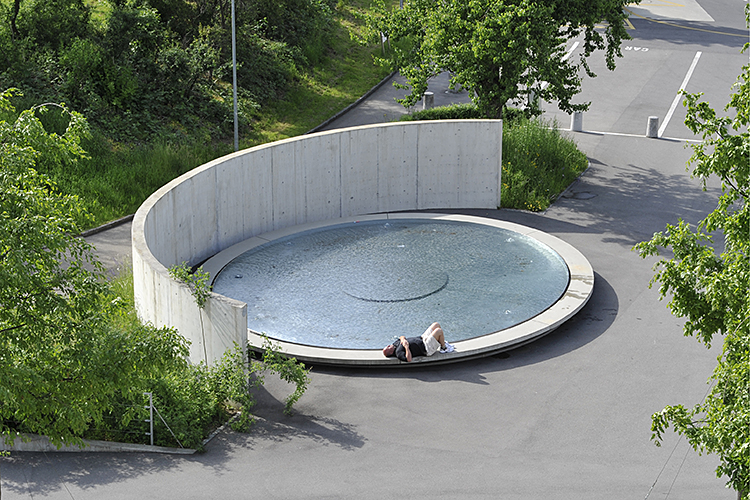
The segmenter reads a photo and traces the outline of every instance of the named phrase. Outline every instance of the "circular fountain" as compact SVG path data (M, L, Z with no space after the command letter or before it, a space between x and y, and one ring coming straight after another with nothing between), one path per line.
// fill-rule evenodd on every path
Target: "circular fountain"
M384 364L394 362L380 355L380 349L401 335L417 336L433 321L439 321L456 351L416 360L420 362L447 362L509 349L548 333L584 305L590 294L579 292L593 283L593 275L583 255L559 239L523 226L487 218L416 213L341 220L267 234L211 258L204 266L214 275L214 292L247 303L247 325L251 336L266 336L282 344L285 351L310 362Z
M438 354L411 364L446 362L487 355L528 342L556 328L584 306L593 289L593 271L585 258L570 245L534 229L490 219L426 214L428 210L493 209L499 206L502 169L502 122L498 120L440 120L366 125L291 138L233 153L193 169L154 192L134 215L132 234L134 301L139 317L147 323L174 328L189 342L189 361L211 365L236 345L259 349L264 345L263 332L276 339L285 353L309 363L388 365L399 361L384 358L379 348L396 335L417 335L432 321L440 321L457 350L447 355ZM238 256L257 247L257 258L267 251L274 256L289 250L289 262L257 265L254 270L228 269L216 284L226 281L257 295L230 297L214 292L200 308L190 288L173 277L168 269L181 263L204 267L213 277ZM317 251L326 263L312 269L304 257ZM308 236L313 239L307 250L293 252ZM356 226L376 234L362 236L350 232ZM419 219L427 219L431 226L415 225ZM527 242L516 250L513 243ZM487 268L493 257L500 260Z

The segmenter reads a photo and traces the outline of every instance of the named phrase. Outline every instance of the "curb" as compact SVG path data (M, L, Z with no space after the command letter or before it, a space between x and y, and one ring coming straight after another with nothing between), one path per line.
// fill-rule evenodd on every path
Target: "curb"
M72 444L63 445L59 448L50 442L48 436L22 433L16 433L13 445L8 445L5 441L7 434L0 434L0 451L19 452L70 452L74 453L83 452L132 452L166 454L183 455L191 455L196 453L198 449L187 448L165 447L161 446L82 439L83 446ZM240 415L236 414L202 441L201 448L205 447L211 440L226 429L229 424Z
M0 451L21 452L144 452L166 454L179 454L186 455L196 453L195 449L164 447L130 443L112 442L97 440L82 440L83 446L72 444L64 444L59 448L50 442L48 436L21 433L17 433L12 445L6 444L4 436L0 441Z
M81 232L78 236L83 238L91 236L104 231L124 224L132 221L134 217L134 214L131 214L116 220L109 222L97 227Z
M302 135L310 134L318 131L345 114L370 96L396 75L398 74L398 71L394 71L387 76L354 102L325 121Z

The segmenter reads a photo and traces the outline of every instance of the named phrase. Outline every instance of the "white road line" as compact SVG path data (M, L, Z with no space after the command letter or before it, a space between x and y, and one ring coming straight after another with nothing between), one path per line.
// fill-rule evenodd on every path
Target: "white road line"
M636 138L648 138L645 134L634 134L614 132L608 132L588 130L575 131L570 128L563 128L565 129L560 129L568 132L586 134L594 135L611 136L627 137ZM695 143L700 143L704 141L700 140L680 138L668 137L660 137L666 140L678 142Z
M566 54L562 59L562 61L564 61L568 59L572 54L575 49L579 46L580 42L578 41L576 41L571 47Z
M661 137L667 126L681 98L681 92L685 89L690 78L703 52L697 51L691 65L673 102L658 131L657 137Z

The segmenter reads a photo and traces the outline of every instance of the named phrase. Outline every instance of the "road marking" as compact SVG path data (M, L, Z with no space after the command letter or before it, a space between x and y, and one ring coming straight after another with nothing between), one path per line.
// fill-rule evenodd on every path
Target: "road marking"
M674 2L673 2L666 0L662 0L660 1L664 4L672 4L670 5L660 5L663 7L685 7L685 5Z
M632 24L628 18L624 18L624 23L626 30L634 30L636 29L634 25ZM595 24L595 29L605 29L610 25L606 22L603 22Z
M691 76L701 56L702 52L698 51L695 55L691 65L671 106L663 122L658 131L657 137L661 137L669 122L680 100L682 91L684 91Z
M562 61L564 61L568 59L572 54L575 49L579 46L580 42L578 41L576 41L571 47L562 59Z
M610 136L627 137L634 138L648 138L645 134L635 134L612 132L597 131L589 130L575 131L570 128L560 129L569 132L576 133L593 135ZM679 138L667 137L661 137L661 139L669 141L678 142L695 143L699 143L703 142L702 140Z

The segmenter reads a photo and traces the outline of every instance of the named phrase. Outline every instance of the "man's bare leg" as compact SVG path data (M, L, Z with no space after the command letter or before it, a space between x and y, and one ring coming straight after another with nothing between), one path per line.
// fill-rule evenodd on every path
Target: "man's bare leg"
M435 322L428 329L429 334L435 338L439 343L442 349L446 348L445 344L445 340L444 333L439 323Z

